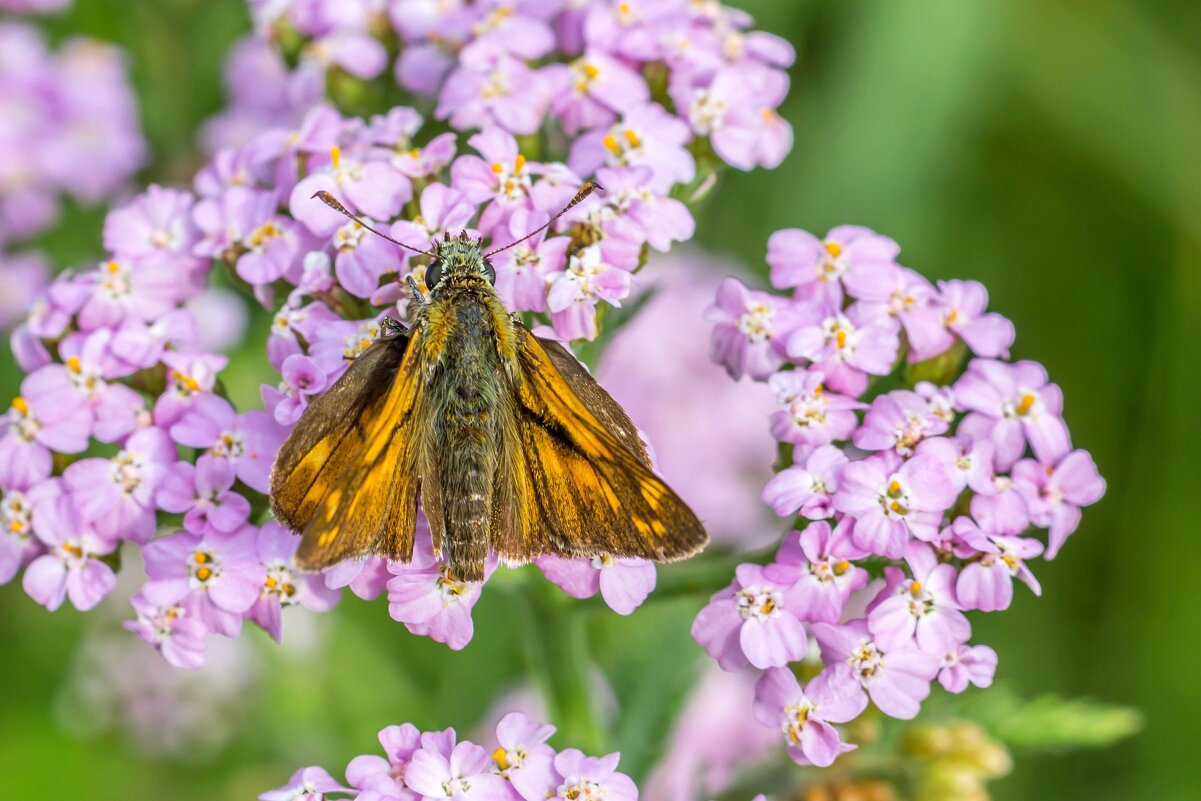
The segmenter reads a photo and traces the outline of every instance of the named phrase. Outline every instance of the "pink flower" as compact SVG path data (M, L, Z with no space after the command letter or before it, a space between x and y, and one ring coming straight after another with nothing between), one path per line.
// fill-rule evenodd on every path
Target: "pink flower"
M812 630L820 645L823 662L835 670L834 680L841 680L845 675L851 682L857 682L881 711L894 718L910 720L918 713L921 701L928 696L931 682L939 670L939 660L920 650L911 642L906 642L902 647L890 650L882 649L868 632L865 620L839 625L815 623Z
M620 300L628 296L630 289L630 273L603 261L600 245L591 245L569 258L567 270L548 274L546 278L548 284L547 305L556 333L566 339L594 339L599 333L596 322L596 303L603 300L615 306L620 306Z
M857 265L875 262L892 263L901 250L893 240L861 226L844 225L833 228L823 240L800 229L785 229L773 233L768 242L767 261L771 268L771 284L778 288L795 288L798 299L813 300L837 306L843 301L843 278Z
M948 692L961 693L967 688L969 682L977 687L986 688L992 684L998 661L996 651L986 645L969 646L960 644L954 651L948 653L943 659L937 679Z
M872 451L891 449L904 457L912 454L916 445L928 437L944 433L949 429L947 420L934 413L926 400L913 391L895 390L875 398L864 418L863 425L855 431L854 444L861 449Z
M581 599L591 597L600 592L607 605L620 615L629 615L643 603L655 586L656 574L654 563L640 559L617 559L606 556L600 556L589 559L564 559L553 556L544 556L534 560L544 575L570 596Z
M435 561L427 535L418 538L412 564L388 563L393 577L387 582L389 613L394 619L404 624L409 631L446 644L453 650L462 650L472 638L474 631L470 610L479 599L484 582L460 582L448 576L444 564ZM490 557L485 566L485 582L497 565L495 557Z
M784 665L804 657L807 641L805 630L798 617L804 610L792 593L792 571L780 566L763 567L753 564L742 564L736 570L736 578L730 587L715 594L708 605L697 616L692 627L692 636L724 670L736 670L749 664L760 669Z
M910 542L904 557L914 578L906 580L900 568L886 567L884 572L889 584L881 595L882 599L872 610L867 617L868 628L878 644L886 650L897 650L916 637L917 646L927 653L938 656L949 652L969 638L971 628L956 599L956 570L951 564L939 563L932 548L924 543Z
M420 200L420 214L416 221L399 220L393 224L390 233L393 238L418 248L429 249L435 237L439 237L445 232L455 233L464 230L476 211L476 202L468 200L461 190L435 182L427 186L422 192ZM472 157L464 156L455 161L456 169L464 160ZM372 236L377 241L384 241ZM489 170L490 175L496 175Z
M35 536L33 510L43 500L62 494L61 485L57 479L47 479L23 488L16 486L4 487L0 484L0 585L12 580L19 570L46 551L42 541Z
M545 232L540 232L530 239L497 255L493 260L496 276L495 287L506 307L516 311L545 311L548 276L565 271L567 264L567 254L570 238L561 236L547 237ZM499 228L494 245L501 246L517 240L545 224L550 219L547 213L518 208L510 216L507 225Z
M556 778L554 767L555 750L545 743L556 732L553 726L536 723L522 713L516 712L505 715L499 722L496 729L496 737L499 747L493 754L493 759L502 776L508 780L520 796L528 801L543 801L546 788L552 786Z
M1035 362L1024 361L1011 364L989 359L974 359L954 386L955 396L960 408L969 411L957 432L974 438L989 438L996 444L996 463L999 470L1006 470L1022 456L1027 440L1040 462L1054 463L1071 449L1067 429L1060 415L1062 411L1062 393L1057 385L1049 383L1045 369Z
M768 380L768 384L782 408L771 416L772 435L778 440L812 448L848 438L856 428L858 421L854 410L864 405L842 395L827 390L824 384L825 376L817 371L792 370L773 374Z
M321 767L308 767L296 771L290 778L286 785L278 789L262 793L258 797L259 801L322 801L327 793L350 793L348 789L341 786Z
M262 393L265 406L271 409L273 420L282 426L290 426L298 420L308 404L309 398L320 393L327 387L327 374L313 358L296 353L285 358L281 366L281 381L278 388L263 384Z
M714 304L705 311L705 319L714 324L710 344L711 360L724 367L731 377L736 380L747 374L754 380L762 380L776 372L785 361L784 343L799 321L796 308L790 303L765 292L748 290L737 278L726 278L719 287Z
M943 513L955 502L956 492L946 469L938 459L929 455L917 455L902 464L894 455L886 452L845 466L839 477L839 491L833 498L834 508L855 518L853 539L856 545L876 554L899 560L904 554L909 535L928 542L936 537Z
M184 527L190 532L200 534L209 529L227 533L234 531L244 524L250 513L250 503L245 497L231 491L235 479L234 466L225 460L205 455L198 459L195 466L182 462L173 466L165 478L157 494L157 503L166 511L184 514Z
M87 448L92 420L92 413L82 397L63 390L60 372L51 364L25 377L21 385L21 394L13 399L11 407L0 419L0 486L28 486L51 474L51 451L62 453L77 453Z
M785 536L776 557L776 564L797 567L797 577L788 595L790 604L794 604L798 619L815 622L837 623L850 594L868 584L869 574L852 563L869 555L852 543L850 536L851 522L849 518L843 518L832 531L825 521L811 523L801 532L791 532Z
M671 90L677 107L683 111L697 136L708 136L717 154L730 165L743 170L759 166L770 168L777 166L792 147L792 127L775 111L788 91L789 80L786 73L748 62L720 69L708 86L698 87L679 80Z
M170 429L171 437L181 444L196 448L206 448L211 456L228 461L234 467L237 478L260 493L267 493L270 467L284 438L284 431L264 411L251 411L238 416L229 402L215 395L202 395L196 399L191 408Z
M455 801L511 801L506 785L500 775L491 771L492 762L487 751L475 744L466 741L455 744L449 754L426 747L423 737L423 747L415 753L405 771L405 785L427 801L441 801L446 798Z
M1064 456L1053 466L1030 460L1023 460L1014 465L1013 472L1014 486L1025 501L1031 519L1036 525L1050 528L1046 559L1053 559L1068 537L1079 525L1082 507L1096 503L1104 494L1106 485L1089 453L1082 450L1075 450Z
M496 125L513 134L528 135L536 132L544 117L549 100L544 78L519 60L499 52L482 52L462 61L444 83L438 102L435 114L439 119L449 119L451 126L459 130Z
M177 458L175 446L165 432L155 426L134 432L126 441L122 450L112 459L91 458L81 460L68 466L63 474L63 484L77 499L77 506L83 517L110 540L122 539L141 544L149 542L155 532L156 518L155 496Z
M278 642L282 640L282 609L299 604L313 611L326 611L335 606L341 594L337 591L329 589L320 575L301 573L292 559L300 543L300 538L272 520L258 531L255 542L255 550L258 560L266 570L266 577L257 599L247 616L259 625Z
M805 359L813 365L813 369L824 374L828 385L833 389L857 398L867 387L867 375L887 375L893 368L899 346L897 334L885 321L865 316L857 304L844 312L833 306L806 304L804 318L787 340L786 353L794 359Z
M947 337L940 312L934 304L935 294L933 286L917 272L895 264L878 261L864 264L846 276L845 283L848 294L859 300L854 306L863 320L872 320L896 329L903 326L910 345L909 361L918 361L937 355L950 346L953 340Z
M128 204L108 213L104 227L104 248L124 258L135 259L166 256L183 268L190 268L197 265L190 252L198 237L191 213L194 200L192 193L161 187L153 184Z
M691 137L688 125L656 103L647 103L627 109L619 123L584 133L573 141L568 164L577 175L590 175L603 166L613 167L646 166L653 171L645 188L659 195L665 195L676 184L689 184L695 176L695 160L685 146Z
M948 468L948 473L957 495L969 487L978 494L993 494L996 490L993 481L993 467L995 447L988 439L974 441L966 437L933 437L922 441L917 445L916 453L934 456Z
M959 604L966 609L979 609L987 612L1007 609L1012 601L1014 577L1021 580L1037 595L1041 595L1041 587L1025 562L1043 553L1043 545L1036 540L984 531L970 518L960 517L953 522L953 534L979 554L978 558L963 567L956 584L956 594Z
M985 311L988 298L986 288L977 281L939 281L937 304L941 309L946 330L962 339L976 356L991 358L1008 357L1008 351L1015 338L1015 329L1011 322L999 314ZM941 341L932 346L939 352L951 346L949 340L944 345Z
M233 637L240 633L242 617L255 603L266 578L266 571L255 553L256 528L247 526L231 534L210 532L203 535L179 533L154 541L142 550L147 580L142 591L147 602L160 607L175 605L190 597L195 601L198 615L208 629Z
M585 129L611 125L617 119L617 114L646 102L649 97L649 90L642 76L622 63L594 49L569 65L550 65L543 70L551 96L551 110L559 119L565 131L570 135Z
M557 777L557 787L553 781L538 797L550 801L576 801L581 798L604 798L610 801L638 801L638 791L632 780L624 774L616 772L620 754L614 753L598 758L588 757L576 749L566 749L555 755L554 766Z
M404 204L412 198L412 184L408 177L394 168L390 162L356 157L360 154L344 154L339 146L334 145L328 153L328 162L298 183L290 194L289 207L294 217L314 233L320 235L331 233L346 222L344 218L312 197L318 189L331 192L350 205L351 209L375 220L389 219L398 214ZM320 163L325 161L326 155L312 157Z
M139 592L130 599L137 616L136 620L124 622L124 627L158 650L168 663L178 668L191 669L199 668L204 662L208 629L200 617L193 597L186 597L179 602L163 606L156 605L147 600L144 594Z
M756 685L754 715L761 724L782 730L789 754L798 764L828 767L843 753L853 750L857 747L843 743L838 732L830 723L845 723L855 718L866 708L867 698L854 681L840 680L838 672L827 669L814 678L803 691L792 671L777 666L765 672Z
M763 490L763 501L782 517L798 513L807 519L816 520L833 516L832 499L839 487L838 477L842 467L850 461L842 450L832 445L823 445L810 452L803 464L798 462L775 475Z
M41 501L34 509L32 525L37 537L49 550L35 559L27 566L23 579L23 589L37 602L53 612L68 598L76 609L85 611L95 607L115 586L116 578L112 568L101 559L115 549L115 543L98 535L93 528L85 526L72 498L62 495Z
M398 801L414 801L418 795L406 787L404 780L406 770L413 756L420 747L420 731L410 723L388 726L379 732L378 739L387 757L381 757L375 754L355 756L347 766L346 775L348 784L360 791L371 791Z

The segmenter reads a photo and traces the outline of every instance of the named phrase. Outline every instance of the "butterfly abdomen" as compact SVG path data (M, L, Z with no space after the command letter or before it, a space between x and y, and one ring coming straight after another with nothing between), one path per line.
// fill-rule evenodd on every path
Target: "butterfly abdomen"
M443 543L452 575L459 580L481 580L488 551L494 481L500 444L499 394L496 377L502 369L490 304L473 292L447 298L444 318L446 342L430 389L437 419L434 452L438 455L434 467L441 498Z

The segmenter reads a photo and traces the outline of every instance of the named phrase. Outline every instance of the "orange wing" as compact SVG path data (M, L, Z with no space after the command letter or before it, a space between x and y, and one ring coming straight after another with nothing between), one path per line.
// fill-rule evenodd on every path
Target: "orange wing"
M514 424L505 431L505 460L513 474L506 490L517 513L496 521L495 544L499 555L511 561L525 561L547 552L569 557L604 555L669 561L693 555L708 542L704 528L689 507L653 472L633 426L617 404L573 358L575 368L551 357L547 348L523 326L517 326L519 373L515 380Z

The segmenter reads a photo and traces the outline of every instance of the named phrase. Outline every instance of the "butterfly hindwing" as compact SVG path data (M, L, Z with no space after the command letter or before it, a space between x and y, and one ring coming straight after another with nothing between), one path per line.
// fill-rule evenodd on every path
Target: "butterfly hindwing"
M497 531L496 549L502 557L520 562L550 551L566 557L601 555L648 558L662 561L687 557L701 548L708 539L700 522L683 501L653 473L643 444L628 417L577 361L557 343L542 342L522 326L517 325L518 375L515 380L515 423L506 434L506 449L517 464L511 490L526 515L511 531Z

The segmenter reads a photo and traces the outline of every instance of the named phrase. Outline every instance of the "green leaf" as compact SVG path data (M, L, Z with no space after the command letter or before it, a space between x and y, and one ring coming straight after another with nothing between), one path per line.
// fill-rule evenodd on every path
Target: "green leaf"
M964 715L979 723L992 735L1010 747L1038 752L1060 752L1084 748L1102 748L1110 746L1139 732L1143 725L1142 715L1134 708L1100 702L1089 699L1066 699L1051 694L1024 701L1004 687L994 687L963 708Z

